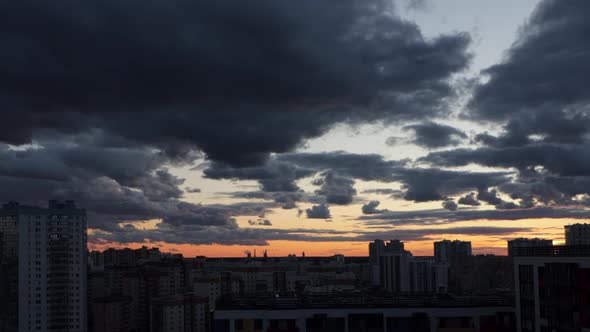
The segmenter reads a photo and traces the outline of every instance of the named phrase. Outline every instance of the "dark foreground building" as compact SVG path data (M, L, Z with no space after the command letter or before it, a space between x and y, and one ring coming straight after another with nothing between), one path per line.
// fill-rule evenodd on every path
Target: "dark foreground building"
M478 332L504 332L515 331L516 322L511 294L488 296L467 296L461 297L441 296L407 297L399 295L373 295L361 293L351 294L329 294L321 295L260 297L252 296L224 297L218 302L214 317L213 328L214 332L344 332L441 332L445 331Z
M584 245L582 246L558 246L519 248L514 252L515 268L516 303L516 310L519 332L582 331L590 331L590 246Z

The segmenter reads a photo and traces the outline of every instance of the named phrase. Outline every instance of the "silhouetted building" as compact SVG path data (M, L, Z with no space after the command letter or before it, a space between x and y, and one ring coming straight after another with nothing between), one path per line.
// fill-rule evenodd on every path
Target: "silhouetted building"
M209 298L198 297L192 294L179 294L171 296L153 299L151 305L150 332L210 332L210 315L208 306Z
M511 240L507 241L508 253L509 256L513 256L516 248L531 247L544 247L553 245L553 240L534 238L518 238Z
M590 245L590 224L583 224L577 223L579 224L568 225L564 226L565 230L565 235L566 245Z
M579 246L557 246L518 248L514 254L517 324L519 332L554 331L586 331L590 329L590 246Z
M17 331L18 327L18 265L17 261L10 261L6 262L0 262L0 332L10 332Z
M19 331L87 331L86 296L87 282L86 211L76 207L73 201L58 202L50 200L48 208L30 207L21 205L8 207L17 219L19 238Z
M507 291L512 290L514 286L513 275L513 263L511 258L507 256L483 255L475 255L471 256L467 256L460 260L456 261L452 268L449 269L449 291L455 293L469 293L481 291Z
M403 243L397 240L392 240L379 255L378 260L379 258L380 287L390 292L408 292L412 291L412 282L411 263L413 258L412 254L404 249Z
M385 275L390 275L386 278L392 277L392 273L391 270L386 271L382 270L383 264L388 264L387 259L381 258L387 255L392 256L401 255L401 253L410 253L405 251L403 242L396 240L391 240L387 243L379 239L369 244L369 260L371 268L371 283L373 287L380 287L389 288L392 284L383 284ZM394 261L391 266L397 266Z
M88 323L90 332L125 331L147 331L149 327L148 323L149 315L146 284L138 267L115 267L111 266L99 271L91 271L88 276Z
M11 203L4 204L0 212L0 263L7 261L16 261L18 254L18 226L17 224L19 207L18 203L11 202Z
M433 292L442 293L447 292L448 288L448 265L444 263L435 263L434 258L432 257L413 257L410 263L411 283L411 291L416 292L435 293Z
M465 241L453 240L455 241L445 240L441 240L443 241L434 242L434 247L435 263L447 263L452 265L459 260L472 255L472 251L471 242Z
M497 294L493 296L447 296L443 297L419 296L408 297L404 295L397 297L390 294L378 295L362 293L324 294L298 296L258 297L248 296L237 296L223 297L219 302L214 315L213 331L218 332L272 331L344 332L382 332L395 331L422 332L439 331L486 332L514 332L516 322L511 294Z
M448 267L446 263L436 263L433 257L414 257L411 252L404 249L404 243L398 240L392 240L385 244L382 240L377 240L369 245L370 262L373 274L372 281L372 287L377 286L389 292L425 292L429 293L438 292L446 292L448 281L447 271Z

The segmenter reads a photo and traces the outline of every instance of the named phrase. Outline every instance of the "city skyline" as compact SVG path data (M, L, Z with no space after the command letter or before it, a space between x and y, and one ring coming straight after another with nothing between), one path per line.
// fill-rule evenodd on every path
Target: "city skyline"
M514 2L406 0L358 0L223 2L181 0L160 2L102 0L95 4L68 0L57 4L28 0L0 4L0 33L6 36L6 56L0 57L0 106L3 117L0 125L0 201L41 206L49 199L74 200L87 211L89 249L153 246L191 256L242 256L245 250L267 251L275 257L291 254L365 256L367 243L377 238L403 240L407 249L419 255L430 255L433 241L457 239L472 242L474 254L506 254L506 240L523 237L552 239L556 245L564 243L563 225L590 221L590 168L588 154L590 131L589 95L585 85L589 70L587 1L526 0Z

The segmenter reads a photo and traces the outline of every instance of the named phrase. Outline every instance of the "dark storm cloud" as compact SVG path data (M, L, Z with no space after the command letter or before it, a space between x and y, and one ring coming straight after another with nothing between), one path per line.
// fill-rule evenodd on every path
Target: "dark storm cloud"
M235 0L221 2L180 0L148 2L136 0L83 2L68 0L52 3L36 0L24 0L0 3L0 32L3 36L5 50L0 61L0 107L10 110L0 126L0 141L16 144L27 143L42 132L79 133L95 127L138 144L160 148L170 156L180 156L193 149L203 150L211 160L237 165L261 163L272 152L285 152L299 145L304 139L321 135L335 123L383 120L394 121L446 114L453 91L448 79L468 65L469 36L465 34L444 35L430 40L425 39L417 26L396 16L387 0L263 1L253 3ZM28 24L31 17L35 17L35 25Z
M298 180L320 174L317 185L323 186L317 191L317 195L325 196L325 202L339 204L350 204L356 193L353 179L393 182L393 173L399 166L404 165L407 161L390 161L377 154L356 154L337 151L336 152L314 153L290 153L273 156L263 165L237 168L226 164L215 162L209 163L203 171L204 177L215 179L244 180L257 180L260 185L261 193L237 193L237 195L247 195L251 198L261 198L268 199L272 195L277 201L290 202L304 201L318 203L318 199L312 195L303 193L296 183ZM285 207L292 207L295 205L291 203Z
M421 159L435 165L444 167L465 166L471 164L502 168L513 168L518 170L517 177L504 183L498 184L498 188L489 191L483 188L479 190L477 198L499 208L508 209L520 207L530 207L536 204L555 205L574 205L585 204L584 199L580 200L576 195L586 195L590 194L590 160L589 150L585 145L577 144L557 144L537 143L523 146L498 148L486 147L474 149L459 149L432 153ZM518 206L512 202L506 202L497 195L502 192L518 201Z
M377 188L375 189L367 189L362 191L361 193L366 194L389 195L390 198L397 199L403 198L404 192L398 189L384 188Z
M491 205L498 205L503 203L503 201L498 195L498 194L497 190L489 190L485 189L487 190L480 190L478 193L477 198L480 202L481 201L485 202Z
M585 14L590 10L590 4L583 0L564 1L546 0L541 1L521 31L516 41L508 51L504 61L485 70L490 80L477 86L470 104L468 116L480 120L496 121L505 124L503 133L496 137L485 133L475 138L483 143L494 146L519 146L536 142L553 143L581 143L590 131L590 118L589 109L590 93L586 87L590 71L590 51L587 46L587 36L590 25Z
M246 192L236 192L224 193L232 198L247 199L252 199L269 201L273 201L279 204L284 209L292 209L296 207L298 202L305 202L317 204L325 203L326 201L325 197L300 191L296 192L274 192L252 191Z
M481 204L476 198L475 196L476 194L472 192L460 198L459 198L457 202L462 205L476 206L480 206Z
M459 208L458 207L457 203L453 200L446 200L442 202L442 207L450 211L455 211Z
M359 154L349 153L342 151L334 151L336 152L312 153L294 153L284 154L277 157L281 161L287 162L309 169L314 169L318 171L328 170L332 170L338 174L366 181L375 181L388 182L392 181L392 175L396 168L405 165L406 160L396 161L398 160L386 160L382 155L376 154Z
M569 106L577 106L590 100L590 92L584 86L590 76L590 51L587 47L587 33L590 28L586 15L590 9L590 4L583 0L564 1L546 0L540 3L521 31L518 39L509 50L505 61L489 68L484 72L490 77L488 82L478 87L471 103L473 117L496 120L505 119L515 113L525 111L534 111L548 107L560 112Z
M284 162L274 159L269 161L265 165L238 168L222 163L214 162L209 164L203 171L204 177L214 179L247 180L255 180L259 181L262 190L268 192L294 192L300 190L294 181L312 175L317 171L310 169L304 168L294 164Z
M517 39L506 53L502 62L483 71L487 78L476 85L465 116L478 121L501 124L501 131L495 135L487 132L476 134L473 141L482 145L474 149L458 149L431 153L419 161L430 163L434 167L458 167L472 164L517 171L514 178L493 188L482 186L478 188L478 199L501 209L529 208L539 204L557 206L585 205L589 190L580 184L587 183L590 176L590 159L588 138L590 134L590 93L585 84L590 76L590 52L587 37L590 26L586 13L590 10L589 2L581 0L567 1L543 0L537 7L520 31ZM475 196L465 196L459 204L476 205ZM513 201L502 199L500 193L509 196Z
M380 204L380 202L378 201L371 201L363 205L361 209L363 214L378 214L383 213L389 211L385 209L382 210L377 208Z
M330 209L329 211L329 206L325 204L321 204L319 205L315 205L310 208L306 209L305 213L306 211L307 218L312 219L327 219L331 218Z
M185 180L172 175L164 165L186 166L186 161L172 159L163 154L139 147L116 147L99 145L97 140L85 139L77 142L69 141L58 144L52 141L44 142L40 145L24 150L14 150L4 146L0 148L0 187L13 189L0 192L0 201L16 201L45 206L47 199L72 199L77 201L79 205L87 209L90 216L88 227L102 229L117 229L116 225L122 221L159 219L174 225L187 224L235 228L237 225L233 217L241 215L263 215L267 209L278 207L278 203L256 203L246 202L220 206L213 205L205 206L181 201L183 193L180 188ZM79 145L80 141L84 141L85 145Z
M122 228L115 232L96 232L89 241L99 243L103 241L124 243L153 242L161 241L178 244L214 244L237 245L268 245L270 241L284 240L314 242L367 242L379 238L396 238L408 241L413 241L437 239L442 235L474 235L503 236L517 232L525 232L529 229L516 227L495 227L485 226L440 228L404 229L383 232L361 231L357 232L326 230L290 229L258 228L245 228L233 230L218 227L200 228L185 226L178 228L172 226L159 224L155 229L147 230L142 230L133 226Z
M431 149L457 145L461 143L461 140L466 139L467 135L462 131L453 127L432 122L424 122L424 123L405 126L403 129L413 131L416 137L412 141L414 144Z
M320 189L316 191L316 194L326 197L326 202L330 204L346 205L352 203L354 197L356 196L357 192L354 187L355 181L349 178L337 175L332 172L326 172L318 185L322 185Z
M524 170L531 167L541 166L548 171L558 175L567 176L585 176L590 175L590 151L586 145L542 144L534 144L520 147L490 148L466 149L458 149L447 151L433 152L420 160L426 161L435 165L449 167L458 166L465 166L471 164L476 164L493 167L509 168L512 167L520 170Z
M588 199L590 192L590 177L579 176L571 177L554 176L540 173L542 174L532 174L522 175L518 181L507 183L499 187L500 190L508 194L512 199L519 199L522 205L530 205L536 202L548 205L561 206L583 205L588 206Z
M413 224L420 225L439 225L472 220L517 220L547 218L564 219L579 219L583 220L590 219L590 211L583 208L563 208L541 207L526 209L494 210L467 210L451 211L439 209L435 210L412 211L406 212L391 212L375 215L367 215L358 217L359 220L365 220L368 225L409 225Z
M252 226L272 226L272 222L270 220L266 219L261 219L257 220L248 220L248 224Z
M262 190L269 189L264 186L263 180L287 178L295 180L314 174L323 173L313 184L322 186L317 194L326 196L329 203L342 204L347 204L351 202L356 192L353 187L354 180L375 181L387 183L396 182L402 183L403 199L419 202L441 200L453 195L476 189L496 186L509 181L509 173L497 172L483 173L450 171L434 168L411 168L407 161L385 160L383 156L375 154L356 154L341 152L327 152L323 153L293 153L285 154L274 157L265 165L245 168L236 168L223 166L213 163L203 172L206 176L218 178L239 179L256 179L260 181ZM392 192L396 198L400 197L400 192Z
M450 171L433 168L406 168L397 170L395 178L403 184L403 187L406 191L404 199L420 202L444 200L449 196L460 194L473 189L495 186L509 181L509 173L497 172L482 173L470 172Z

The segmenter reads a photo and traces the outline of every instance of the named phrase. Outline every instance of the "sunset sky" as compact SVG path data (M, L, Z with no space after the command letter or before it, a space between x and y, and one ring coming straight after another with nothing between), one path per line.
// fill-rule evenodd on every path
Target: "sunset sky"
M432 242L442 239L471 240L475 253L506 254L506 240L518 237L544 237L563 243L563 226L590 218L590 90L585 82L590 76L590 2L586 0L444 0L258 0L254 1L136 0L57 1L23 0L0 2L0 34L3 43L0 70L0 200L45 205L48 199L72 199L88 210L89 248L154 246L191 256L242 256L247 251L268 251L269 255L368 255L367 243L375 239L401 239L415 255L432 255Z

